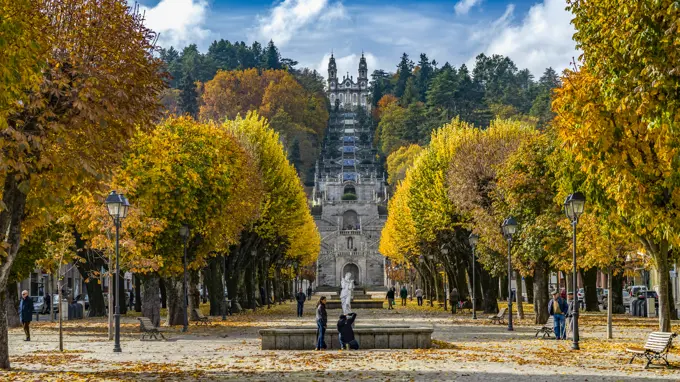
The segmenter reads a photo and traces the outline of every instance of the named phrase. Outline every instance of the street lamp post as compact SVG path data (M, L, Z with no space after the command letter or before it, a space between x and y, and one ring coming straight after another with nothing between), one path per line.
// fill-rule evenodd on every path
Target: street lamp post
M120 274L119 267L119 230L122 221L127 215L129 208L129 203L126 197L122 194L117 194L116 191L111 191L105 201L109 215L112 217L116 230L115 249L116 261L115 270L116 268L115 281L115 312L114 316L115 324L115 331L114 352L121 352L122 350L120 344L120 307L119 278Z
M183 307L184 319L182 332L187 332L188 328L188 322L187 301L188 297L187 284L187 241L190 234L189 225L183 224L180 228L179 232L181 237L183 238L183 248L184 265L183 296Z
M517 221L511 216L505 219L502 225L503 233L508 243L508 331L513 331L512 316L512 289L511 285L512 275L511 252L512 237L517 229Z
M578 320L579 310L577 294L577 274L576 241L577 225L580 215L583 213L586 199L584 195L580 192L576 192L567 197L564 203L565 214L572 224L573 230L573 289L574 291L572 303L573 308L572 313L573 337L572 350L579 350L579 343Z
M446 267L443 265L444 272L443 277L444 277L444 281L443 283L445 288L444 295L444 311L448 311L447 303L448 297L449 286L448 285L448 275L446 271ZM442 256L445 262L447 260L448 250L448 248L442 246L441 250Z
M226 284L226 255L224 255L223 258L223 273L222 277L223 285L223 298L222 317L222 321L226 320L226 318L228 307L228 300Z
M475 271L475 261L476 263L475 255L475 251L479 236L473 233L471 233L469 237L469 242L471 246L472 250L472 303L473 319L477 319L476 312L476 294Z
M264 260L265 262L265 271L264 269L265 275L265 296L267 304L267 309L270 309L270 294L269 287L270 289L269 282L269 264L270 258L269 254L265 254Z

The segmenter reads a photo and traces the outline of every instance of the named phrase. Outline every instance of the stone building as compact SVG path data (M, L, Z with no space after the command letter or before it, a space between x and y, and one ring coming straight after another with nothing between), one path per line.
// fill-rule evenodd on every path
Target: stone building
M377 150L372 147L373 127L367 112L367 71L365 59L362 54L359 70L358 84L350 78L344 78L342 87L336 84L335 58L331 57L329 65L329 85L328 92L330 100L339 100L331 112L328 129L320 157L316 164L314 189L312 195L312 213L322 238L322 247L317 263L317 288L339 288L341 278L348 272L353 273L356 286L368 289L381 289L385 284L385 271L384 258L378 251L381 230L386 220L386 192L384 174L380 165L375 162Z
M328 97L332 106L338 105L340 109L355 110L359 107L370 110L369 94L368 87L369 82L368 77L368 69L363 52L359 62L358 77L355 82L354 78L347 73L340 82L338 79L337 69L335 59L332 54L330 58L328 68Z

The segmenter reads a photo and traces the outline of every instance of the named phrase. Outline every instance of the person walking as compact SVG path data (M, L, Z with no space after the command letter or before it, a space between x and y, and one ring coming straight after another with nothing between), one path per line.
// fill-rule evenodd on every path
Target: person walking
M311 299L312 295L312 289L311 284L309 287L308 285L307 292L307 298L310 299Z
M553 292L553 299L549 302L548 307L548 312L550 316L553 316L554 322L554 333L557 340L562 339L566 339L565 322L565 314L568 310L568 306L565 300L561 296L559 292Z
M388 299L388 310L392 310L393 309L392 306L394 302L395 295L395 291L394 288L390 288L387 293L386 296L387 301Z
M321 296L317 304L316 311L317 332L318 338L315 350L324 350L328 348L325 342L325 334L327 323L326 300L326 296Z
M296 295L297 307L297 317L301 317L303 316L304 302L306 301L306 297L305 292L304 294L301 287Z
M406 300L408 296L408 291L405 285L404 284L401 288L400 293L400 297L402 301L402 306L406 306Z
M264 306L267 304L265 288L261 286L260 289L260 295L261 305Z
M27 290L22 290L22 297L19 306L19 317L22 324L26 336L25 341L30 341L30 323L32 320L32 316L34 307L33 304L33 300L29 296Z
M347 315L341 315L337 324L338 331L340 348L349 350L350 349L355 350L359 350L359 345L355 338L353 330L353 324L356 318L356 313L350 313Z
M423 290L418 287L415 292L415 293L417 300L417 304L418 306L422 306L423 304Z
M457 313L457 309L459 304L459 294L458 289L454 287L451 292L451 303L452 313Z

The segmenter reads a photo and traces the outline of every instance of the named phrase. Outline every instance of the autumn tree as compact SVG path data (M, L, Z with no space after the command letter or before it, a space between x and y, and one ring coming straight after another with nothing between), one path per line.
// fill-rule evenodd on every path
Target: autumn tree
M211 81L205 83L200 114L200 119L220 121L227 119L233 119L238 115L244 116L248 111L257 111L261 115L267 117L271 127L277 131L284 140L284 146L291 150L293 142L297 139L301 148L302 175L307 175L315 162L328 119L328 113L325 96L315 91L306 90L289 72L281 70L268 70L260 72L254 69L242 71L219 71Z
M577 31L574 37L578 48L583 50L582 65L578 71L568 71L563 79L563 87L557 91L553 107L557 115L556 124L566 149L573 154L590 181L602 187L606 196L612 200L626 230L637 237L645 250L655 261L659 284L659 330L670 331L669 280L669 249L677 243L679 227L678 211L680 201L677 147L680 143L675 129L680 119L676 74L676 65L680 55L675 42L679 33L676 25L680 12L674 1L667 0L633 5L622 5L615 1L586 2L569 0L569 10L575 15L573 23Z
M257 274L267 272L273 265L278 265L276 272L285 264L295 260L307 263L316 259L320 245L320 239L313 225L305 193L293 165L289 162L277 132L270 128L265 119L251 111L246 117L226 121L223 127L234 135L256 160L257 173L262 177L264 197L260 205L260 213L257 219L242 232L239 242L230 248L227 259L227 277L229 297L234 300L244 286L248 308L255 308L255 279ZM295 253L291 252L291 248L298 248Z
M56 196L90 187L93 181L109 175L112 168L117 164L137 126L149 126L158 113L158 95L164 86L160 61L154 57L155 34L143 26L143 17L122 0L68 0L59 2L33 1L27 16L45 39L38 62L41 78L37 87L26 84L20 88L26 94L21 105L4 117L1 143L3 187L2 196L3 208L0 214L0 239L6 243L0 263L0 290L4 290L21 242L22 233L28 235L30 227L25 225L28 197L42 200L36 204L49 205ZM0 313L0 367L9 369L5 304L1 304Z
M165 278L165 284L168 291L168 325L183 324L182 303L182 243L178 233L180 225L185 224L190 227L190 236L186 242L190 270L202 269L209 258L237 243L242 230L256 218L262 196L261 185L253 159L232 134L213 123L198 123L188 117L165 120L152 132L138 136L132 148L132 153L124 162L122 171L116 178L116 185L137 205L141 219L152 219L156 227L151 233L147 231L131 233L139 242L147 242L148 251L139 246L140 252L132 252L128 262L130 268L143 272L151 271L135 263L135 259L158 258L158 273Z
M448 196L461 215L467 216L466 227L480 236L477 250L479 261L484 264L486 269L497 276L507 275L507 261L503 260L507 257L507 245L498 228L506 217L495 210L492 196L496 189L498 167L516 150L523 136L530 134L532 129L517 122L511 121L495 120L486 130L467 128L461 130L457 138L457 149L451 157L447 174ZM517 281L518 314L522 315L521 302L521 277L516 277Z

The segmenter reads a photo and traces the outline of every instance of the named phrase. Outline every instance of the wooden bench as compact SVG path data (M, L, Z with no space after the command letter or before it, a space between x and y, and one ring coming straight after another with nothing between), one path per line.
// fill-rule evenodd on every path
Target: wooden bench
M672 340L678 334L669 332L651 332L649 335L643 348L633 347L625 350L633 355L629 363L630 364L637 358L646 358L647 362L644 367L646 370L653 360L662 360L665 362L665 366L670 366L667 360L668 353L672 346Z
M551 334L555 334L554 331L554 317L550 315L546 323L541 327L536 329L536 332L535 337L542 333L542 338L548 337L549 339Z
M196 315L197 319L193 321L198 325L201 324L210 325L211 321L209 317L204 316L200 310L201 309L195 308L194 311Z
M507 309L508 308L502 308L498 313L498 314L492 316L488 316L492 323L504 324L505 313Z
M160 336L163 340L167 340L162 333L159 327L154 325L149 318L145 317L140 317L136 318L140 321L140 329L141 335L140 340L144 340L147 335L150 340L152 338L156 340L159 340L158 336Z

